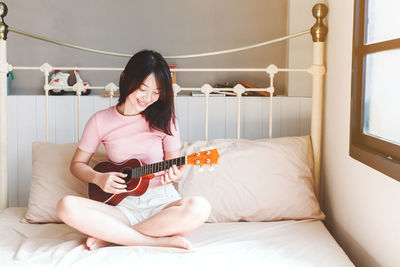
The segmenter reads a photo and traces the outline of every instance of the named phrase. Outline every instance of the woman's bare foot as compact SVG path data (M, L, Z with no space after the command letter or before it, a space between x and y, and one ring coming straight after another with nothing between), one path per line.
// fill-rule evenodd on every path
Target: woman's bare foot
M180 248L188 250L190 250L192 247L189 241L182 237L177 235L177 236L166 237L152 238L154 242L150 242L148 245L152 246L171 247ZM88 237L86 241L86 244L89 250L95 250L103 247L108 246L112 243L105 241L92 237Z
M177 236L166 237L162 237L158 238L158 242L159 240L160 242L159 246L170 247L182 248L183 249L190 250L192 247L189 241L182 237L177 235Z
M86 241L86 244L89 250L94 250L107 246L111 244L110 242L105 241L92 237L88 237Z

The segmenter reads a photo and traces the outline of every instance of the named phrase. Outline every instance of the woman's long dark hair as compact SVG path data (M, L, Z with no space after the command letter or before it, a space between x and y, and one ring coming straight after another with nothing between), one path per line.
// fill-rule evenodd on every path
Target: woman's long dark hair
M131 93L138 89L146 78L153 73L160 91L160 95L158 100L141 112L142 113L152 129L160 130L169 135L171 135L171 121L175 123L174 98L170 71L168 65L163 57L157 52L149 50L144 50L135 54L128 62L120 78L119 85L120 95L118 105L123 104Z

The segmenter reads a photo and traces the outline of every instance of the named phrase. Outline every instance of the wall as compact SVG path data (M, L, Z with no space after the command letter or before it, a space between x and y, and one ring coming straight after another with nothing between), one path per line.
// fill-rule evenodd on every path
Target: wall
M324 126L323 138L322 189L325 200L324 207L327 217L326 223L329 229L357 266L400 266L400 183L374 170L350 157L349 152L350 101L351 97L351 71L353 20L353 1L343 0L329 1L329 30L327 44L327 66Z
M36 1L26 0L6 0L9 10L5 20L10 27L82 46L130 54L145 48L157 50L164 55L176 55L200 53L240 47L262 42L287 35L287 1L275 0L251 0L247 1L233 0L176 0L138 1L122 0L113 2L104 0L69 1L49 0ZM8 61L15 66L38 66L47 61L54 66L99 66L124 67L128 59L100 55L71 49L9 33L8 44ZM286 41L280 43L235 54L184 60L169 60L169 63L177 63L179 67L267 67L271 62L280 67L286 67ZM268 83L265 73L250 74L242 73L201 73L195 74L181 73L178 77L178 84L189 87L200 86L207 82L211 84L243 80L264 88ZM43 94L43 73L37 72L17 71L13 87L13 94ZM81 72L82 78L93 85L104 85L111 81L118 84L119 72L109 74L88 72ZM281 73L276 76L276 86L278 93L283 93L288 84L286 74Z

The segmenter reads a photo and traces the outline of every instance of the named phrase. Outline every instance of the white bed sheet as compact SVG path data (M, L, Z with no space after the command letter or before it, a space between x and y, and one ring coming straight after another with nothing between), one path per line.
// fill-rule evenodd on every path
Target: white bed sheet
M155 247L129 247L117 246L102 248L95 251L87 251L83 243L85 236L73 229L63 224L27 224L19 222L25 212L26 208L9 208L0 213L0 266L147 266L275 266L354 266L347 256L326 229L322 222L310 220L303 221L260 222L220 223L208 223L185 236L193 244L193 250L189 252L179 249Z

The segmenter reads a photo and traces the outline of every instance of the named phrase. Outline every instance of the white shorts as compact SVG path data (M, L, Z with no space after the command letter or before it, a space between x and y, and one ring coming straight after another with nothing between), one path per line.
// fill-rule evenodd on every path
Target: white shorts
M120 202L116 207L129 219L131 226L134 225L151 217L162 210L169 204L182 198L181 197L174 187L172 183L160 186L151 187L142 195L138 197L134 196L129 196Z

